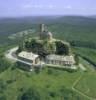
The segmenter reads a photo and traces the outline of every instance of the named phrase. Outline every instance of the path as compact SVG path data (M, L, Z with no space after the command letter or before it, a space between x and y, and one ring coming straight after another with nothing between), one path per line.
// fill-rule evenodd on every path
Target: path
M89 99L90 100L96 100L96 98L91 97L87 95L75 88L75 87L81 79L83 77L82 73L79 78L74 82L72 86L72 90L76 92Z
M84 71L86 71L86 68L81 64L79 64L79 68Z
M29 63L29 62L18 59L15 53L17 51L18 47L15 47L9 50L5 53L5 57L11 60L12 61L17 62L17 61L31 66L32 64L33 63Z

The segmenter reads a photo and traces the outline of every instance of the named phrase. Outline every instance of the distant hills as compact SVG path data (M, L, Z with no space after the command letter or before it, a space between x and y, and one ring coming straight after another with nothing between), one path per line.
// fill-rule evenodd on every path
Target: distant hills
M90 15L92 16L87 16L90 18L96 19L96 15Z
M34 24L47 23L63 23L74 24L72 25L76 24L74 25L79 24L85 25L88 24L96 24L96 18L95 20L96 16L91 16L87 17L81 16L34 16L32 17L27 17L13 18L0 18L0 23L30 23Z
M58 24L59 23L65 23L75 25L85 25L92 24L96 24L96 19L86 17L80 16L64 16L57 19Z
M47 24L49 31L51 31L54 35L55 36L61 39L65 39L70 41L70 40L91 41L96 42L95 39L96 41L96 20L95 16L35 16L33 17L29 16L30 17L13 18L0 18L0 37L5 37L5 35L6 33L7 37L18 32L19 32L32 29L33 31L33 29L38 30L34 33L38 33L39 29L38 24L43 23Z
M32 17L26 17L12 18L2 18L0 19L0 23L29 23L36 24L43 23L47 23L54 22L54 20L55 20L59 17L53 16L34 16Z

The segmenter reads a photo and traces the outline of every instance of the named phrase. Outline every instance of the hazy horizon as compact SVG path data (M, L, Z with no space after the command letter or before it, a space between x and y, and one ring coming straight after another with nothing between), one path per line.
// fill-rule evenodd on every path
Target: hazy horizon
M56 18L63 17L73 17L71 16L76 17L90 17L88 18L94 17L92 18L96 17L96 15L77 15L73 14L75 15L33 15L29 16L31 15L27 16L29 15L23 16L0 16L0 19L4 19L9 18L10 19L11 18L15 19L13 18L25 18L30 17L28 18L34 17L32 18L39 17L48 17L53 18L51 17L55 18L56 16Z

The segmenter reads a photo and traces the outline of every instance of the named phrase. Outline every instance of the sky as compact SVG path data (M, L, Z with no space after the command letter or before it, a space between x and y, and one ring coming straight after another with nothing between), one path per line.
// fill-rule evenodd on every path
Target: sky
M42 16L47 15L96 15L96 0L0 0L0 17L14 17L29 16L40 16L44 15Z

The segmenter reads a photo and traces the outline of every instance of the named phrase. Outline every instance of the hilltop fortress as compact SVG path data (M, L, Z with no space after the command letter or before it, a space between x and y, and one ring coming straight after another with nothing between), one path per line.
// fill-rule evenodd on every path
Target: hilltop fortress
M33 37L29 39L24 40L23 47L21 51L20 51L18 55L19 59L20 59L30 62L34 65L42 64L40 63L42 62L46 63L44 64L63 66L70 66L72 67L75 63L74 57L71 51L70 44L67 42L53 38L53 34L49 31L48 31L47 27L43 24L40 24L38 37Z

